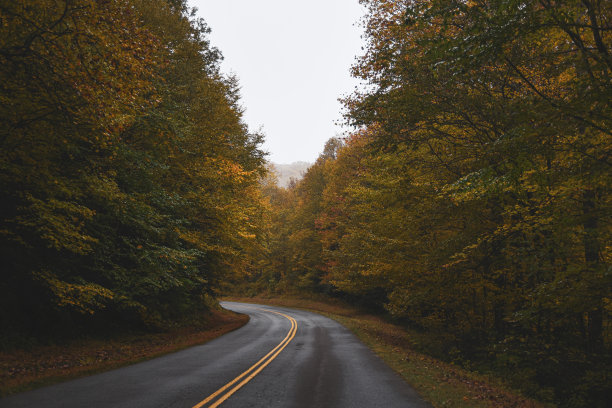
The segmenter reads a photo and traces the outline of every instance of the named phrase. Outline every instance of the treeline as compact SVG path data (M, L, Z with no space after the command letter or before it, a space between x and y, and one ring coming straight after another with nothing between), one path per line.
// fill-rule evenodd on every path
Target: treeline
M246 249L257 246L258 224L263 217L258 180L266 172L260 134L250 134L242 120L237 81L219 74L220 53L208 43L206 24L195 17L184 0L0 0L0 232L0 311L3 345L19 345L22 339L94 330L106 332L127 327L165 327L200 314L213 304L211 296L229 271L240 270Z
M266 187L274 208L267 267L252 279L251 290L274 293L292 292L332 294L389 314L415 329L432 335L431 349L440 356L502 375L531 395L567 407L606 407L612 399L612 342L611 197L612 173L612 12L610 1L434 1L362 0L368 11L365 23L367 45L353 72L368 84L346 100L346 119L360 129L344 141L332 139L301 182L289 190Z

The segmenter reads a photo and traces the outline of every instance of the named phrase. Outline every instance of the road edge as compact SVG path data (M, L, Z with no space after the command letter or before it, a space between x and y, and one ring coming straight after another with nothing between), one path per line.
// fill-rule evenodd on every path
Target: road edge
M101 340L93 339L62 346L56 346L42 347L29 351L22 350L0 353L0 398L58 383L89 376L149 360L209 342L230 332L237 330L247 324L251 318L247 315L223 309L211 312L213 325L205 329L184 327L180 329L163 333L146 334L111 340L105 343ZM51 352L77 356L82 361L88 361L86 365L53 368L34 373L30 372L32 364L26 364L21 367L11 367L11 361L34 361L33 355L42 354L42 361L36 361L37 365L44 365L57 359ZM119 348L119 352L101 361L97 359L101 345L110 348ZM23 375L10 375L10 370L15 368L25 370L27 374ZM134 352L129 357L125 357L126 350Z
M398 326L385 321L379 317L364 313L357 309L337 302L330 302L297 298L252 298L231 296L219 300L293 308L317 313L334 320L346 327L398 374L426 401L436 408L450 407L459 408L549 408L553 406L528 398L509 388L499 379L483 376L444 362L427 355L415 351L404 345L410 342L410 334Z

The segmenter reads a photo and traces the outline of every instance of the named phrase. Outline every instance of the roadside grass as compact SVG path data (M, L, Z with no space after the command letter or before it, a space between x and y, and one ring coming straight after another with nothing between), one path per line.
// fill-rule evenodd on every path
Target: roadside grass
M393 369L398 373L426 400L436 408L542 408L551 406L529 399L508 388L498 379L477 374L418 352L414 350L414 345L423 340L420 336L416 336L404 328L386 321L380 317L364 313L358 309L333 300L313 300L297 298L257 298L229 297L222 300L256 303L297 308L316 312L336 320L352 331Z
M204 319L201 326L183 327L160 333L153 333L125 335L109 339L92 339L76 340L67 344L48 346L41 346L30 349L7 352L0 352L0 397L75 378L93 374L128 365L204 343L243 326L248 322L249 316L223 310L212 310L210 315Z

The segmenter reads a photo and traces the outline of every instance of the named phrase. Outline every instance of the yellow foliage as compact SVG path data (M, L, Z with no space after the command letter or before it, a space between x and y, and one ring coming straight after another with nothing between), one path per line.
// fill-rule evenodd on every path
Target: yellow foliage
M45 271L34 273L35 278L40 281L44 282L54 295L56 305L61 308L66 307L77 311L83 314L93 314L105 308L108 302L115 298L115 294L110 290L94 283L85 283L81 284L69 283L61 280L50 273Z

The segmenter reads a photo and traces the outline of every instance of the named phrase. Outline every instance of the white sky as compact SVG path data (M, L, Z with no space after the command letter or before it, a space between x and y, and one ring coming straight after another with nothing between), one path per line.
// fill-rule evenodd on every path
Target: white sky
M263 148L270 153L268 159L279 164L300 161L313 162L322 150L327 139L347 130L333 123L341 120L341 105L336 99L352 92L358 81L350 77L350 67L361 52L361 28L358 23L364 12L356 0L189 0L189 4L198 8L198 16L203 18L212 29L211 42L225 55L222 70L227 73L236 73L241 83L242 104L246 110L245 120L252 132L262 127L267 139Z

